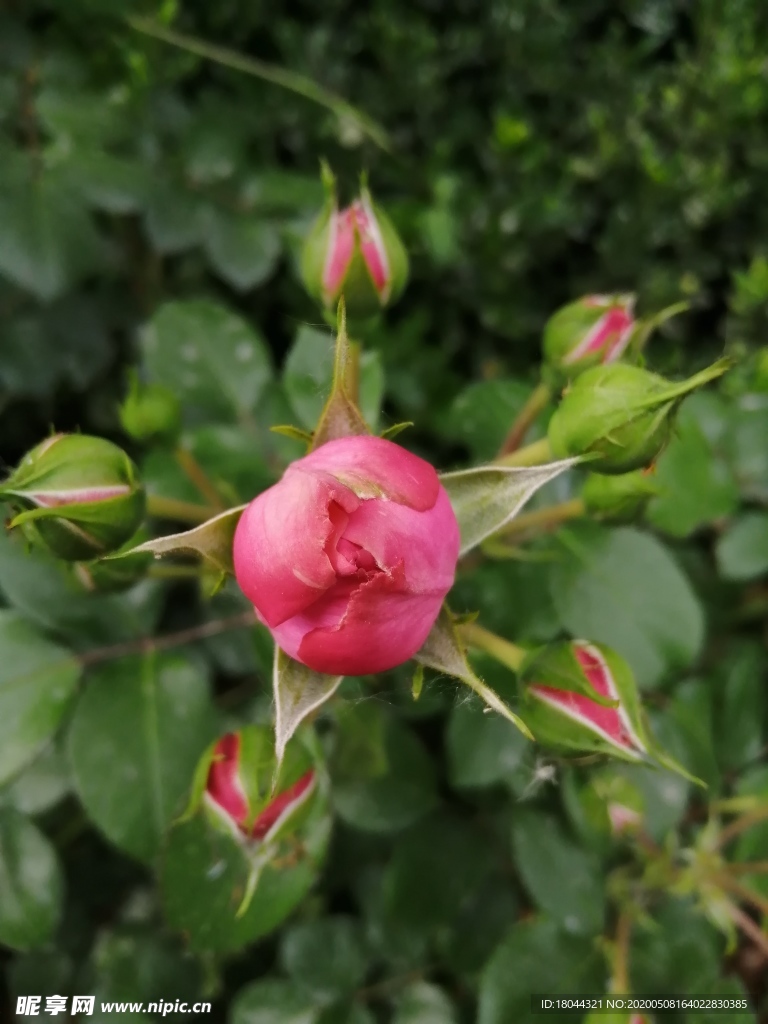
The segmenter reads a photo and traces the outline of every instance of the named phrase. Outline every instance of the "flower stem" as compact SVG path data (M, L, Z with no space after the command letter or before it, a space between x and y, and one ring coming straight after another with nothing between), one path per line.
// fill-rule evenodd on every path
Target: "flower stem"
M210 503L211 507L224 512L225 506L217 489L192 453L188 450L180 446L174 453L176 461L189 480L197 489L203 498Z
M614 944L614 951L612 969L612 990L618 994L623 994L629 992L629 956L632 921L628 913L625 911L620 913L617 923Z
M516 451L496 459L494 464L504 466L518 466L525 467L545 464L553 458L548 438L543 438Z
M512 535L525 534L530 532L541 533L555 529L563 523L574 518L579 518L586 515L586 509L583 499L575 498L565 502L519 515L494 536L507 538Z
M765 805L738 818L730 823L720 834L716 846L717 849L721 849L733 839L756 824L768 818L768 804Z
M459 625L458 631L462 640L471 647L484 651L515 672L519 670L526 656L526 651L522 648L480 626L475 621Z
M219 510L205 506L171 498L149 494L147 498L147 511L150 516L158 518L174 520L195 525L202 523L215 516Z
M499 457L507 455L517 450L522 442L526 433L547 405L551 397L551 389L545 382L540 382L532 392L515 419L499 451Z
M749 937L756 946L762 951L765 956L768 956L768 937L751 917L730 901L726 901L727 910L731 918L744 934Z

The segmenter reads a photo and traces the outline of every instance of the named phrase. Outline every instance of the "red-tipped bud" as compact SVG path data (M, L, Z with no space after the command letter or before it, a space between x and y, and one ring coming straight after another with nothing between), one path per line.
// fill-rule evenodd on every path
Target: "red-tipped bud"
M530 655L523 666L521 675L527 700L526 721L539 741L562 749L601 752L632 761L645 760L648 752L634 680L630 669L618 655L601 645L578 642L564 642L552 645Z
M315 787L315 770L310 768L275 796L268 795L269 772L274 766L273 760L266 766L262 756L254 758L254 753L263 754L261 732L254 737L246 733L235 733L227 734L216 743L208 772L205 793L206 803L234 830L251 840L266 841L276 835L308 800Z
M374 203L367 189L363 188L359 197L349 207L338 209L332 184L329 180L330 199L311 231L302 254L302 276L307 290L329 310L334 310L338 301L343 295L348 315L353 319L369 317L395 300L405 287L408 271L407 255L394 227L383 210Z
M570 377L593 365L610 363L620 359L630 342L635 325L633 315L634 295L590 295L564 306L553 315L545 326L543 342L545 358L550 366Z

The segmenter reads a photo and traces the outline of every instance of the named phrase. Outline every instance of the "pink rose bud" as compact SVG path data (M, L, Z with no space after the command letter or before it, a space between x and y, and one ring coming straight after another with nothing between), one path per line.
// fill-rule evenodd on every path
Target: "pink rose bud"
M289 466L281 480L251 502L241 517L234 538L234 569L239 585L278 644L289 655L314 670L329 674L360 675L388 670L411 658L422 646L453 583L459 548L459 529L453 509L433 467L393 442L378 437L358 436L331 441Z
M333 309L343 294L348 315L353 318L370 316L395 300L405 287L408 271L407 255L394 227L384 212L374 204L368 191L364 187L359 198L345 209L339 209L333 195L313 227L306 242L302 258L302 275L308 291L328 309Z
M629 344L635 324L633 317L634 296L628 295L605 296L593 295L584 297L563 307L552 316L545 326L543 339L545 358L551 366L571 377L592 365L614 362L620 358Z
M582 642L553 645L534 658L524 672L524 677L531 680L526 690L530 703L530 727L539 740L566 748L605 752L631 760L645 759L647 751L639 718L639 704L630 670L620 658L606 648Z
M234 827L247 837L261 841L277 831L280 827L308 798L315 784L315 772L311 769L307 771L296 781L262 807L254 817L241 773L241 734L231 732L219 740L214 749L213 758L209 767L205 795L206 801Z

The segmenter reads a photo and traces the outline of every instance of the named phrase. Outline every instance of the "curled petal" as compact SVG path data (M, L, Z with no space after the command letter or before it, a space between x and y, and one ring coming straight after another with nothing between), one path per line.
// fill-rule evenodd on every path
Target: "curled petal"
M299 473L328 473L360 498L381 498L399 503L420 511L430 509L435 505L440 487L436 471L429 463L396 444L383 438L366 436L362 437L347 437L327 442L288 468L284 479Z

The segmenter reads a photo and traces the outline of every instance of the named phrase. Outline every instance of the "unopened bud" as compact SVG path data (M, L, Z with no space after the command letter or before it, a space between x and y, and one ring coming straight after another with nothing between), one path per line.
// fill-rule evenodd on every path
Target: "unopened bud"
M632 523L642 514L651 497L658 493L658 488L654 483L651 473L647 470L637 470L631 473L616 475L609 475L593 473L588 476L581 493L587 511L600 520L614 524Z
M549 425L548 436L553 454L558 458L581 455L591 456L590 467L601 473L622 474L647 466L657 457L670 439L675 414L682 400L687 394L725 372L730 364L728 360L721 360L685 381L677 384L639 367L619 363L594 367L577 377L567 390Z
M634 295L588 295L563 307L548 320L544 329L543 344L545 359L548 365L572 378L593 365L612 363L620 358L630 342L635 324L633 317Z
M225 735L215 745L209 767L204 796L205 804L232 833L244 839L262 842L270 841L298 823L298 811L307 804L315 789L316 773L310 765L308 756L296 758L281 771L280 785L276 793L272 792L273 775L276 764L273 751L273 740L268 729L256 726Z
M604 646L575 641L552 645L533 655L523 667L522 675L527 701L525 719L538 741L563 749L606 753L630 761L646 759L647 747L640 716L640 705L631 671L620 657Z
M144 515L145 497L135 465L119 447L104 439L78 434L59 434L51 437L30 451L11 475L0 486L0 500L8 501L18 513L9 524L11 528L19 526L33 542L40 542L59 558L71 561L87 561L116 550L135 533Z
M122 427L129 436L139 441L143 441L155 438L173 438L178 434L181 424L181 410L178 398L170 389L158 384L143 384L135 373L131 375L128 394L119 408L119 416Z
M349 207L339 210L331 181L331 194L325 208L311 229L303 250L301 267L304 284L310 294L331 311L343 295L348 316L353 319L369 317L396 300L404 288L408 274L408 256L393 225L382 209L374 203L367 188L363 187L360 195Z

